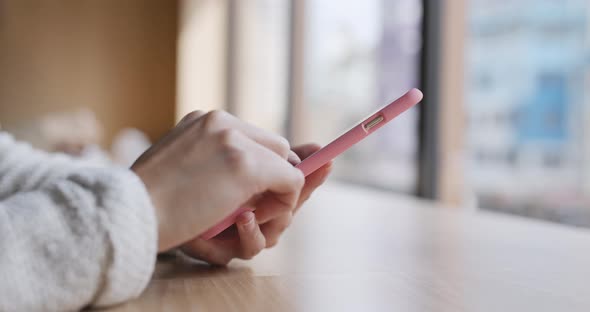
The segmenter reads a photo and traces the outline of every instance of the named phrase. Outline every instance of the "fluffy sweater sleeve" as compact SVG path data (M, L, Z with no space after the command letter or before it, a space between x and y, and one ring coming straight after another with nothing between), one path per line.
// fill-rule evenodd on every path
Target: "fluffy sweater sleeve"
M65 311L78 310L87 306L105 306L119 303L139 295L147 284L153 271L157 252L157 221L147 192L140 179L127 169L90 166L64 156L47 154L15 141L7 134L0 132L0 311Z

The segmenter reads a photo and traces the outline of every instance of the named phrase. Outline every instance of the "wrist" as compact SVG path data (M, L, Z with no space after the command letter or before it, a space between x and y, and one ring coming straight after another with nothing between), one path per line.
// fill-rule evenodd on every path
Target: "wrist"
M167 230L166 214L163 212L166 206L163 202L161 192L158 187L156 183L150 179L150 175L147 174L140 164L139 166L135 164L129 169L137 175L144 185L150 197L154 211L157 220L158 232L158 252L169 250L173 246L169 246L167 236L168 231Z

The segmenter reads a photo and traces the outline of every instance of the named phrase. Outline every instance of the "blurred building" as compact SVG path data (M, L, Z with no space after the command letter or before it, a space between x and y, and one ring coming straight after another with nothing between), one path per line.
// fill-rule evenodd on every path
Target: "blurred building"
M469 161L467 174L484 207L515 211L528 214L542 214L551 218L567 218L572 223L590 223L590 202L588 182L590 178L590 142L588 122L590 115L585 79L589 72L588 51L590 4L582 0L554 1L499 1L471 0L468 17L466 83L465 87L468 118L467 140Z

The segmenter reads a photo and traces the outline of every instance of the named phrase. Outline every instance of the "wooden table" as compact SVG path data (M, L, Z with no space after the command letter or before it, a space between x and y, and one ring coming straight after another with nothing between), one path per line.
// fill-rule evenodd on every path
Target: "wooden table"
M590 231L516 217L462 209L443 208L426 201L330 182L315 194L276 248L265 251L252 261L235 261L227 268L211 268L205 265L176 258L160 261L154 278L142 297L112 311L391 311L590 311Z

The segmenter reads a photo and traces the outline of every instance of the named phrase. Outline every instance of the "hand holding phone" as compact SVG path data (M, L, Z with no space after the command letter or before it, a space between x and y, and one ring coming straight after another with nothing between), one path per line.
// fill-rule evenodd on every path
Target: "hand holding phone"
M326 146L302 161L302 162L295 166L302 171L306 177L339 155L401 114L421 101L423 96L421 91L417 89L412 89L401 97L370 116ZM241 214L246 211L255 211L250 207L240 207L230 215L199 236L203 239L210 239L217 235L235 223L235 219Z

